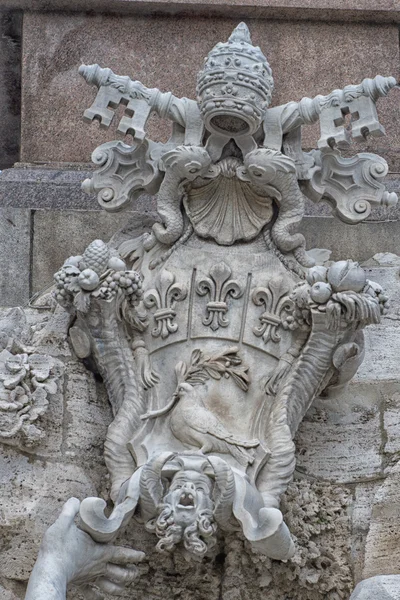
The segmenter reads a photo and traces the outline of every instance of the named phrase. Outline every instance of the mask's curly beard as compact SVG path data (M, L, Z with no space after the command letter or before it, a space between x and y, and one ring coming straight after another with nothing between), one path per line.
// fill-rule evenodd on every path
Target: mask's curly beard
M186 527L181 526L176 524L174 520L173 508L168 504L164 504L158 517L150 520L145 524L148 531L155 532L160 539L156 547L161 552L171 552L182 541L185 549L197 557L201 557L216 544L216 536L217 526L214 520L213 513L211 509L205 509L200 512L194 522Z

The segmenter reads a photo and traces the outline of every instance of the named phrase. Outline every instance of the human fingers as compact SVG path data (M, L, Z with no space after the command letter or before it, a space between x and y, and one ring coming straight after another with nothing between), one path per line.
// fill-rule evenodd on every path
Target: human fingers
M105 576L109 579L116 583L126 585L130 584L138 577L139 573L138 569L134 566L129 566L122 567L114 564L108 563L106 567Z
M107 546L107 562L126 565L127 564L134 564L143 561L145 557L144 553L140 551L134 550L130 548L113 546Z
M59 522L63 522L66 524L71 524L74 520L79 510L80 505L80 501L75 497L71 497L63 506L62 510L57 520Z
M100 592L89 585L85 585L80 587L80 592L81 590L84 594L85 600L104 600L104 596Z
M97 579L95 585L100 588L100 590L106 593L117 596L121 596L126 590L125 586L122 586L111 581L103 577Z

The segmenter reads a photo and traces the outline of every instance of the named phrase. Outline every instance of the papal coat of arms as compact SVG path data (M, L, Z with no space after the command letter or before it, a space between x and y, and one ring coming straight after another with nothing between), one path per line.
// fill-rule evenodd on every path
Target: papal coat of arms
M295 465L294 434L315 396L330 388L340 388L354 375L363 357L363 327L378 322L388 300L379 285L367 280L362 267L348 259L326 267L314 266L302 235L295 231L304 214L305 199L329 201L340 220L355 224L368 217L372 205L394 205L398 197L387 192L381 182L388 169L384 159L366 152L344 159L339 150L370 135L384 135L374 104L396 84L395 78L375 77L327 95L269 108L273 86L272 71L260 48L253 46L245 23L236 28L226 43L218 43L210 52L197 79L197 100L176 97L96 66L81 66L80 73L100 90L92 107L85 112L86 120L98 119L107 128L118 104L127 107L118 129L133 136L131 146L118 140L101 145L92 155L98 170L82 185L88 193L97 192L100 204L109 212L122 209L143 192L157 194L158 221L149 233L137 239L125 239L117 246L95 240L82 255L69 258L56 275L56 298L74 317L69 337L79 357L94 360L105 383L115 416L105 440L105 458L111 478L114 510L108 519L104 513L105 502L97 497L83 500L80 511L81 527L97 541L110 541L133 516L158 537L157 549L170 552L179 545L192 557L202 558L215 544L217 532L241 530L254 549L276 559L289 559L294 546L278 506L281 497L292 477ZM173 123L168 143L156 143L146 138L145 125L152 111ZM317 150L305 154L301 148L301 127L319 121L322 128Z

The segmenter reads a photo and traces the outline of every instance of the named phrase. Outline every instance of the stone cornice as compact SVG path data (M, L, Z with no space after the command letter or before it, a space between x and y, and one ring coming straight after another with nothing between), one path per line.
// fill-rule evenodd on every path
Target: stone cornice
M226 17L227 13L232 18L264 18L294 20L319 20L400 23L400 6L397 0L333 0L328 8L325 0L269 0L268 5L264 4L262 0L198 0L89 0L2 0L1 10L58 11L80 12L89 11L108 13L146 14L187 15L193 14L208 16L217 16Z

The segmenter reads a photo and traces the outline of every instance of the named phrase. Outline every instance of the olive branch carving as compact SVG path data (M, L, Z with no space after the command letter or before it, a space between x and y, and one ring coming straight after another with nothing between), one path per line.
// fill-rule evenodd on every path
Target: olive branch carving
M205 355L201 350L196 349L192 352L189 365L182 361L178 362L175 368L175 372L177 380L177 387L169 403L161 409L155 411L151 411L141 416L141 420L151 419L168 414L179 399L179 387L181 383L185 382L195 386L204 384L207 380L212 379L219 380L223 377L227 378L231 377L237 386L244 391L248 390L250 382L250 378L248 374L249 367L242 364L242 360L238 355L238 347L234 346L222 352L209 356Z

